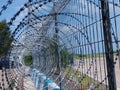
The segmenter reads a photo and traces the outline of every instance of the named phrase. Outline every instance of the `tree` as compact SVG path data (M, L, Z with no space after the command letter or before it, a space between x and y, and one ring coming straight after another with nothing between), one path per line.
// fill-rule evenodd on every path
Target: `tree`
M10 30L7 29L7 27L6 20L4 20L0 22L0 57L4 56L9 48L10 48L10 44L9 42L10 32L11 34Z

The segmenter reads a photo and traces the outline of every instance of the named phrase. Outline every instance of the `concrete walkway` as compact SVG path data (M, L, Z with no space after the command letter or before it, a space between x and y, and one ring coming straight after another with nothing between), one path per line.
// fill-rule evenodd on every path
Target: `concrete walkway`
M28 78L24 78L24 90L36 90L36 88L35 88L33 83L30 77L26 77Z

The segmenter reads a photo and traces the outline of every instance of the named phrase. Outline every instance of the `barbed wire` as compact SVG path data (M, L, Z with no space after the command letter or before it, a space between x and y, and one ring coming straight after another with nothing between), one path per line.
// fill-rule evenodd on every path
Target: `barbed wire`
M102 29L103 20L101 16L101 6L100 2L103 0L96 0L98 1L92 0L85 0L87 1L79 0L69 0L69 2L68 3L60 13L53 13L41 15L39 14L40 8L44 11L41 7L46 5L51 2L53 1L51 0L44 0L46 1L38 2L32 2L31 4L27 3L22 7L19 10L13 17L8 24L9 27L13 25L14 22L20 14L21 13L27 8L31 6L33 6L32 10L21 20L14 30L11 36L17 40L18 40L17 45L22 36L25 36L24 41L25 44L19 44L24 48L32 49L31 48L30 46L32 46L33 50L36 53L32 56L35 58L35 56L39 58L40 59L34 59L34 60L35 64L33 66L50 77L59 85L61 85L64 80L66 79L66 80L62 86L62 88L69 88L70 82L74 83L72 88L71 86L69 90L74 90L78 87L79 89L86 88L94 90L102 86L104 86L102 88L108 89L108 83L107 81L109 77L112 77L107 73L106 72L107 68L105 56L105 48L103 36L103 27ZM62 70L58 73L57 70L57 63L55 54L56 52L49 46L51 45L49 40L52 39L51 43L52 42L58 44L56 41L55 36L56 34L54 35L56 26L54 24L54 17L57 16L58 21L56 22L58 26L58 33L59 31L58 37L60 41L60 45L58 46L61 51L65 47L69 54L65 56L59 53L61 57L65 58L66 63L69 63L70 54L72 57L77 64L76 67L72 65L72 63L67 65L66 67L62 67L62 63L60 67L66 71ZM118 25L112 25L115 23L111 22L111 26L112 36L113 41L112 44L115 44L117 49L116 50L116 57L114 61L114 66L111 68L114 68L117 63L119 56L119 42L120 42L117 34L115 33L119 33L117 30ZM114 9L114 15L109 18L112 22L112 19L116 24L117 22L116 18L120 16L120 14L115 12L117 11ZM10 80L15 77L10 71L9 75L8 77L6 72L5 74L7 82L10 84ZM39 30L33 30L36 28L31 25L36 25L44 22L48 22L50 23L42 24L44 26L39 27ZM113 1L112 1L108 4L112 4L113 8L117 7L119 8L120 7L118 3ZM18 51L22 48L20 48L16 46L12 46L17 48L12 48L11 51L15 49L16 50L16 56L20 57L19 56L19 52ZM6 10L8 5L7 4L2 7L1 13L5 10ZM73 6L76 6L77 10L76 11L68 9ZM80 55L78 58L78 62L74 55L78 55L76 54ZM20 66L16 66L19 73L20 72L22 72L18 69L22 67ZM92 78L88 83L86 79L86 78ZM10 68L12 72L12 65L10 62ZM80 75L78 77L77 74L78 70ZM41 56L36 56L38 52ZM19 57L15 59L19 62ZM78 5L79 2L82 3L81 5ZM40 4L36 6L33 5L36 4ZM40 37L36 36L40 34ZM81 8L83 4L84 7L82 8ZM29 21L28 20L28 16L29 18L30 16ZM83 82L87 84L85 84L81 83ZM33 47L34 46L39 46L37 47ZM43 53L45 54L40 54L41 53L39 52ZM64 61L61 62L64 64ZM57 73L59 74L57 76L56 73ZM20 52L22 53L22 49ZM31 30L30 25L32 28ZM46 88L47 86L43 87ZM64 26L65 30L63 28ZM114 52L111 53L114 54ZM84 56L87 55L86 57ZM78 79L75 78L77 77ZM4 88L4 83L3 86Z
M8 0L6 4L2 6L1 10L0 11L0 17L2 15L3 11L5 11L8 7L10 5L13 3L13 0Z

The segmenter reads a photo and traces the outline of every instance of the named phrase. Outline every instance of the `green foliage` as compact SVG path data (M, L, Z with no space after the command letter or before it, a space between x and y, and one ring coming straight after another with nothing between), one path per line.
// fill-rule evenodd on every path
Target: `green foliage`
M73 55L66 51L68 50L64 48L60 51L61 57L61 61L62 67L66 67L67 65L72 64L73 60Z
M0 24L0 56L4 56L6 51L10 48L9 37L11 32L9 31L11 30L7 30L6 27L6 21L4 20L5 21L1 21Z
M79 54L75 54L73 55L75 59L79 59L83 56Z
M87 75L86 74L82 74L80 71L68 66L69 67L64 68L63 72L67 72L67 74L65 76L66 78L71 80L75 82L78 82L78 85L84 87L84 90L87 90L88 84L90 84L92 80L95 80L93 79Z
M81 58L92 58L94 56L91 54L83 54L85 55L78 54L74 54L74 56L73 54L74 58L79 60ZM104 57L106 55L102 53L98 54L94 54L96 55L94 57L98 58L96 57L100 58L98 57Z
M12 79L11 82L11 87L13 88L15 85L15 79Z
M61 61L61 65L62 67L66 67L67 65L72 64L73 60L73 55L66 50L68 49L62 48L60 51ZM56 56L55 57L55 60L53 60L53 66L56 64L59 56L58 48L59 44L58 46L57 43L56 43L54 38L49 39L51 38L48 38L47 44L48 43L51 50L52 55Z
M24 62L26 66L30 66L31 65L33 61L32 60L32 56L30 55L26 56L24 56Z

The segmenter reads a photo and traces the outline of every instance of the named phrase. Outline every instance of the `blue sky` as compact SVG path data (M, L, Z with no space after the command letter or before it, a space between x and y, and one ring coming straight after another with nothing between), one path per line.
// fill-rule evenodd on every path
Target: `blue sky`
M4 19L8 20L7 21L11 20L9 19L12 18L15 13L25 4L23 3L25 3L29 0L13 0L13 3L10 5L8 7L6 11L3 11L2 15L0 17L0 21ZM7 1L9 0L0 0L0 11L2 7L2 6L7 4Z
M29 0L13 0L13 3L9 6L8 7L6 11L3 11L2 15L0 17L0 21L6 19L8 22L10 20L21 7L23 7L24 3L25 3ZM20 16L16 19L14 24L17 24L14 26L10 27L13 28L16 26L17 26L17 25L21 19L24 17L25 13L24 12L20 14ZM0 0L0 11L2 7L2 6L7 4L7 1L9 0ZM117 19L117 29L118 29L117 33L120 33L119 27L120 17L115 18ZM110 4L110 12L111 10L110 15L113 16L113 6L114 5ZM116 14L120 14L120 8L118 7L114 8L116 9L116 13L115 11ZM75 8L75 11L77 7L78 9L77 5L75 6L74 4L72 7L73 12ZM114 26L114 20L112 19L111 21L113 25L113 29L116 29L114 28L115 24ZM65 23L66 22L63 17L62 19L60 18L62 22L63 19ZM64 29L65 28L64 32L66 29L66 27L61 27ZM120 39L120 35L118 35L119 41ZM80 4L80 2L82 7L82 3L80 1L79 5ZM73 26L75 23L75 25L78 24L74 22ZM114 0L116 2L119 0ZM111 0L110 0L108 1L113 1ZM116 47L115 44L114 47ZM27 13L26 10L25 12Z

